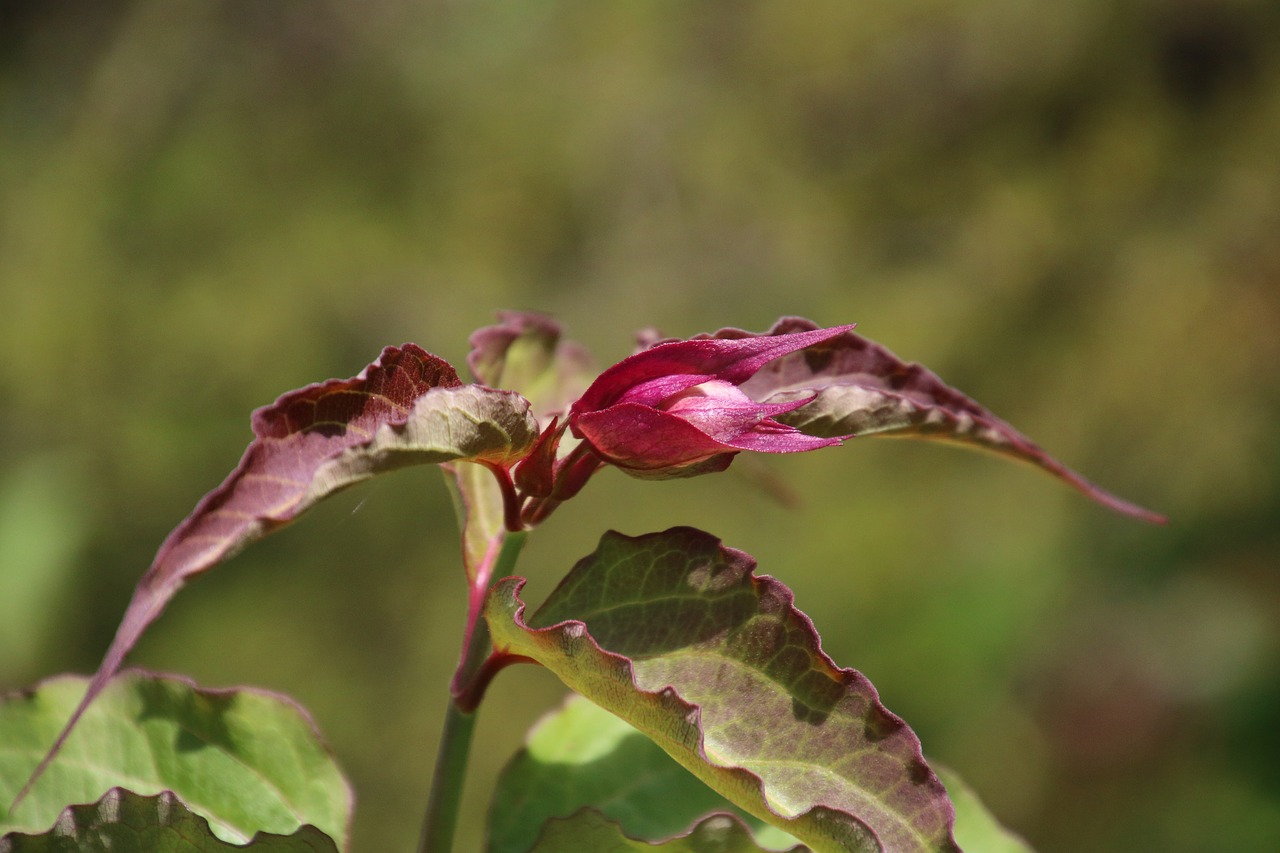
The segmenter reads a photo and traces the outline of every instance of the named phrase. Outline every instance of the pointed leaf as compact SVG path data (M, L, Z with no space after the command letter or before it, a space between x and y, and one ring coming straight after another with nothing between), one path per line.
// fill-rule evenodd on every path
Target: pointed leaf
M289 522L329 494L385 471L409 465L471 460L510 465L536 438L536 426L525 400L514 393L461 384L450 364L409 343L402 348L387 347L379 360L353 379L328 381L290 392L252 415L254 438L233 473L199 502L191 514L162 543L153 562L137 586L116 635L82 701L49 753L51 758L84 709L102 689L144 631L188 578L208 569L251 542Z
M593 373L590 356L582 346L574 342L562 340L562 327L549 317L535 312L499 311L499 324L479 329L470 336L471 349L467 363L478 381L491 387L515 390L530 400L535 415L544 426L553 414L562 413L587 388Z
M552 818L568 818L588 806L618 824L618 828L632 838L654 840L684 835L698 819L716 812L733 812L749 827L758 845L773 850L787 850L798 843L782 831L740 811L681 766L649 739L623 720L577 694L571 694L562 706L542 718L529 733L525 745L504 768L494 793L489 816L488 853L526 853L542 828Z
M740 388L758 402L779 403L817 396L808 404L775 419L808 435L827 438L864 435L911 437L944 440L999 453L1040 467L1110 509L1150 522L1164 524L1165 518L1107 492L1053 458L1031 440L972 399L941 381L935 374L919 364L904 362L880 345L847 330L839 336L768 362ZM758 339L812 332L820 328L809 320L794 317L782 319L763 335L727 328L701 339L714 340Z
M0 810L0 831L41 832L50 827L66 804L92 802L113 786L125 786L142 795L171 790L193 810L207 819L221 838L243 843L259 831L288 833L307 823L338 839L347 838L352 808L352 791L306 712L283 696L250 689L204 690L185 679L129 670L113 680L65 743L63 759L53 764L18 807L6 815ZM41 683L31 690L6 695L0 706L0 803L9 803L85 690L85 678L63 675Z
M497 652L546 665L567 685L635 726L711 787L748 812L779 827L818 851L914 851L958 849L951 837L952 808L941 783L922 758L919 741L904 722L883 707L873 686L859 672L837 668L823 653L810 620L793 607L791 592L773 578L752 575L754 560L698 530L677 528L633 539L614 532L604 535L595 553L580 562L527 624L517 595L522 581L510 578L495 584L486 613Z
M666 853L768 853L755 843L748 829L730 815L715 815L698 822L687 835L656 843L628 837L619 826L593 810L586 809L566 819L553 820L545 826L538 842L528 853L564 853L568 851L589 851L593 853L649 853L656 850Z
M247 844L230 844L217 838L204 818L188 810L175 795L168 791L149 797L139 795L118 787L110 790L96 803L68 807L47 832L36 834L14 833L0 838L0 853L117 853L121 851L144 851L148 853L232 853L239 850L257 853L338 853L334 841L312 826L303 826L289 836L259 833Z

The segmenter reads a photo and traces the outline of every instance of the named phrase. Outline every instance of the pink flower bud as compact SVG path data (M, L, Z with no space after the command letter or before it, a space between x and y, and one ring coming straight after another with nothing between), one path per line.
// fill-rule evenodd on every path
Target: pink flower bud
M853 327L845 326L791 334L730 340L702 339L659 344L622 361L602 373L570 410L569 425L575 436L587 442L600 457L636 476L648 478L682 477L725 469L736 453L745 450L779 453L806 451L841 443L842 437L824 438L809 436L774 420L774 416L797 409L810 401L811 397L771 404L754 401L738 387L769 361L836 337Z

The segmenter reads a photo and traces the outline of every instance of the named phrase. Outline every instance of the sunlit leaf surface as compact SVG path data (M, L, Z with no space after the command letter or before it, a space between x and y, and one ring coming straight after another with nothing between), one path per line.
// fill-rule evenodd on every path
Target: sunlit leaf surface
M630 722L725 798L819 850L956 850L951 834L953 811L941 782L924 761L915 733L881 704L873 686L857 671L837 668L822 652L811 622L793 606L791 593L775 579L753 575L754 561L699 530L678 528L637 538L607 533L594 554L581 561L531 619L524 621L517 578L495 584L486 612L496 648L503 654L531 659L549 668L570 687Z
M732 812L749 828L757 846L770 850L790 850L796 843L793 837L737 809L682 767L658 746L625 721L579 695L572 693L560 707L547 714L529 733L525 745L503 769L490 809L487 853L525 853L546 823L555 818L570 818L588 806L616 824L618 831L633 839L658 840L682 835L701 818L717 811ZM932 767L945 784L956 810L954 836L966 853L1031 853L1032 848L1021 838L1002 827L969 786L951 769L932 763Z
M525 853L546 823L553 818L568 818L587 806L596 810L632 838L657 840L685 834L698 820L715 812L734 812L749 826L757 844L772 850L787 850L797 842L775 827L739 811L628 723L577 694L571 694L562 706L545 716L529 734L524 748L515 755L501 775L490 807L488 853Z
M259 831L289 833L307 823L336 839L346 839L352 808L352 791L308 716L299 706L280 696L256 690L205 690L184 679L129 670L111 682L65 743L61 761L54 762L12 814L0 815L0 832L41 833L49 828L68 804L94 802L116 785L146 795L172 790L193 811L207 819L219 838L242 843ZM83 693L85 678L65 676L43 682L31 690L7 694L0 707L0 801L7 805L46 750Z

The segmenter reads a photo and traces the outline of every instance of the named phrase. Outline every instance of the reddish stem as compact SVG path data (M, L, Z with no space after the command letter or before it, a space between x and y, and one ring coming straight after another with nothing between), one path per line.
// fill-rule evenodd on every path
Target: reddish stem
M489 685L497 674L508 666L521 663L540 664L532 658L503 652L493 651L474 673L463 688L453 693L454 702L463 713L473 713L482 700Z
M482 462L494 475L498 483L503 498L504 514L504 527L511 532L516 532L526 529L521 521L521 508L524 500L517 491L508 468L495 463Z

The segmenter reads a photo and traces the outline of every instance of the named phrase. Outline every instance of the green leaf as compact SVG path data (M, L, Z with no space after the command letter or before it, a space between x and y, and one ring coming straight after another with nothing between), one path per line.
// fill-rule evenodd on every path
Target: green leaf
M280 695L250 689L212 690L198 688L189 680L128 670L112 681L66 741L63 752L12 813L0 816L0 832L47 830L67 804L93 802L111 787L125 787L142 795L171 790L193 810L208 820L219 837L242 843L259 831L289 833L302 824L311 824L332 838L346 839L353 802L351 790L306 712ZM42 682L32 690L7 694L0 707L0 803L9 803L85 690L84 677L62 676Z
M752 575L754 560L698 530L677 528L637 538L606 533L594 554L580 561L527 624L518 594L522 581L509 578L495 585L485 608L497 654L542 663L570 687L635 726L711 787L748 812L781 828L817 851L917 851L958 849L951 837L953 810L942 783L924 761L915 733L881 704L874 688L859 672L837 668L822 652L811 621L793 607L792 593L772 577Z
M732 812L749 828L757 844L768 850L789 850L797 841L782 831L742 812L693 776L631 725L577 694L570 694L561 707L545 715L527 735L526 744L502 770L490 808L488 853L523 853L531 848L543 825L551 820L568 818L589 807L617 824L618 830L631 838L653 840L680 835L699 819L715 811ZM966 853L1033 853L1033 849L1020 837L1002 827L969 786L949 767L931 764L944 783L956 809L954 837Z
M767 853L755 844L748 829L730 815L715 815L702 820L685 836L658 843L652 843L627 837L619 826L589 808L566 819L553 820L546 825L538 842L528 853L565 853L570 850L594 853L647 853L656 849L670 853Z
M525 745L504 768L494 793L489 820L488 853L526 853L544 825L553 818L567 818L589 806L618 824L620 830L634 838L654 840L685 834L697 820L714 812L735 812L751 829L757 843L774 850L790 849L798 842L785 833L737 809L668 756L661 748L626 722L579 695L571 694L562 706L544 717L529 733Z
M0 838L0 853L119 853L124 850L151 853L223 853L246 850L264 853L338 853L334 842L313 826L303 826L289 836L259 832L247 845L229 844L213 835L206 820L188 810L176 796L167 791L151 797L142 796L120 788L113 788L94 804L69 806L47 832L37 834L15 833Z
M79 718L117 670L145 630L190 577L207 570L255 540L294 520L318 501L339 490L380 473L405 466L471 460L505 467L520 457L537 436L537 427L526 400L515 393L462 384L450 364L414 345L386 348L379 359L352 379L334 379L289 392L252 415L254 438L237 466L221 485L203 497L189 516L169 534L139 582L110 647L78 706L33 774L33 781L41 774Z
M981 801L973 790L951 769L935 764L934 768L945 785L956 809L955 838L966 853L1033 853L1033 849L1023 839L1002 826Z

